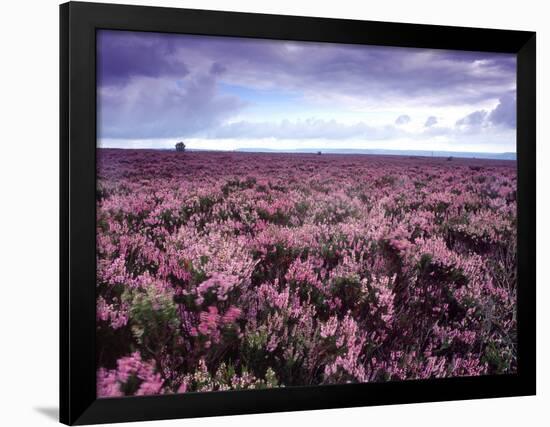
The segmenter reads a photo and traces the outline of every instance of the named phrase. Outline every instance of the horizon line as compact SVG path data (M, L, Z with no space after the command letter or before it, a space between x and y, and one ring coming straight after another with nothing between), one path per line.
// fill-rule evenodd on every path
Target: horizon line
M382 151L405 152L424 152L428 153L432 152L447 153L463 153L486 154L517 154L517 151L480 151L458 150L448 150L436 149L432 150L420 149L403 149L381 148L319 148L315 147L311 148L280 149L255 147L239 147L231 149L201 148L187 148L186 146L185 151L209 151L232 152L315 152L319 151L323 152L346 151ZM110 149L133 150L142 150L175 151L175 147L134 147L106 146L96 145L96 149Z
M214 149L186 148L185 151L194 152L246 153L281 154L315 154L364 155L387 155L425 157L451 157L453 156L461 158L482 158L500 160L510 160L517 161L517 152L508 151L500 152L455 151L443 150L421 150L381 149L375 148L371 149L351 148L332 148L326 149L308 148L286 149L275 149L251 147L242 147L233 149ZM176 152L176 148L168 147L157 148L149 147L107 147L97 146L96 149L125 150L173 151Z

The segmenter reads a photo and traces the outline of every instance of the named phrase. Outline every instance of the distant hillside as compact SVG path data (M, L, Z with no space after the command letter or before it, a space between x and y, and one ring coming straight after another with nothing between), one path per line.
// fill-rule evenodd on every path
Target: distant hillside
M338 149L319 149L315 148L307 149L295 149L281 150L262 148L239 148L234 151L243 152L287 153L315 153L320 152L328 154L356 154L379 155L419 156L426 157L446 157L469 158L489 159L508 160L516 160L516 153L507 152L503 153L464 152L444 151L410 150L369 149L350 149L346 148Z

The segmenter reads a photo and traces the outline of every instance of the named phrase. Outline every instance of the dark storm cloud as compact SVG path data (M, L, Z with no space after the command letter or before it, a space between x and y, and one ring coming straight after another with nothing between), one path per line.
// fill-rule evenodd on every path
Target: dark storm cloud
M220 95L216 88L216 76L210 73L196 75L182 83L167 79L152 79L148 77L136 78L126 85L109 87L101 90L98 105L99 124L98 133L100 138L167 138L192 135L205 129L219 126L223 120L241 109L246 104L235 97Z
M189 73L183 58L174 56L178 40L169 34L147 33L139 33L120 31L99 31L97 37L98 65L98 85L102 86L127 83L132 77L157 77L174 76L183 77Z
M187 136L209 133L214 135L216 129L242 112L245 104L237 95L226 95L220 88L220 82L253 91L268 89L280 92L293 92L306 103L317 103L338 110L345 110L355 103L406 105L412 104L424 107L441 107L480 103L501 99L500 107L491 113L491 123L511 125L516 118L510 115L512 99L506 96L515 91L515 57L511 55L332 44L310 43L113 31L99 31L98 39L99 136L105 138L153 138Z
M405 99L428 105L451 105L459 103L474 103L501 96L503 92L514 88L515 70L515 59L509 55L468 52L454 52L430 50L309 43L286 43L254 40L238 41L225 40L210 48L211 54L223 63L232 65L227 78L238 84L261 87L268 86L281 87L302 92L317 97L330 99L332 95L344 95L367 100L375 99L380 101Z
M477 110L460 119L456 122L456 126L459 131L470 132L478 131L479 129L492 127L504 129L515 129L516 125L516 97L515 93L508 93L500 97L497 106L491 110Z
M484 110L475 111L460 119L456 122L456 126L465 126L470 127L481 126L484 122L488 114L488 112Z
M493 124L497 125L501 125L510 128L514 129L516 126L516 98L515 94L506 94L499 99L499 103L495 109L489 114L489 119Z
M211 74L218 75L220 75L226 72L227 70L227 68L220 63L218 62L214 62L211 67L210 70Z

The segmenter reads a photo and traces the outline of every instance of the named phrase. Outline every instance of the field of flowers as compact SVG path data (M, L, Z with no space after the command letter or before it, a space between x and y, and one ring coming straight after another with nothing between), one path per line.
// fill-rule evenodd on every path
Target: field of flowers
M516 371L516 162L483 160L350 155L223 153L98 149L97 218L97 394L101 397L358 382L388 381L507 373Z

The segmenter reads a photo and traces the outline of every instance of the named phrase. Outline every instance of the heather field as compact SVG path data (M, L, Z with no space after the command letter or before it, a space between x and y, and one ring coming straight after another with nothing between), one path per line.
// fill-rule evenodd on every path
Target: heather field
M97 394L101 397L360 382L374 382L508 373L516 371L516 163L511 161L354 155L276 154L98 149L97 227Z

